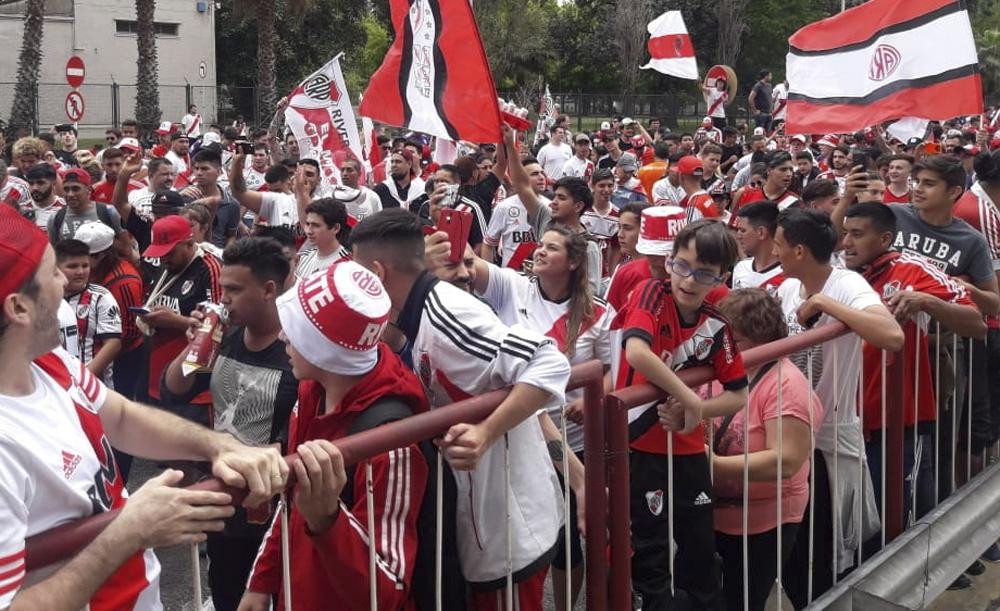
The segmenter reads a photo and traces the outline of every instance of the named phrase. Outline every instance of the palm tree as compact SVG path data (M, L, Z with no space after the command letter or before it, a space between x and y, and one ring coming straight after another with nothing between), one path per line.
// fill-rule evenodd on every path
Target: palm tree
M10 128L15 135L19 129L27 128L32 129L37 121L35 110L42 52L45 0L27 0L24 18L24 28L21 49L19 55L15 93L10 116Z
M136 0L137 34L137 92L135 114L141 130L147 133L157 126L160 121L161 113L159 102L158 66L154 24L154 19L156 0Z
M273 114L277 100L276 86L275 21L275 3L271 0L254 0L258 42L257 61L258 70L257 77L258 117L255 118L257 123L265 121Z

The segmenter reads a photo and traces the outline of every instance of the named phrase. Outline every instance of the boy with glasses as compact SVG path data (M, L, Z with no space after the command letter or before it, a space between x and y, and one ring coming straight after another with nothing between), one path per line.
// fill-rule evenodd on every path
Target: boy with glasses
M711 480L701 419L732 414L747 400L747 378L727 321L705 300L711 291L724 282L737 257L738 248L726 225L706 218L688 225L676 233L671 257L666 258L667 278L649 280L637 287L630 296L623 328L624 358L617 379L616 389L650 382L670 395L665 403L652 402L629 410L631 515L633 540L632 574L636 591L642 596L642 609L661 609L686 599L696 608L718 608L722 607L720 574L716 557ZM717 396L704 401L676 375L677 371L702 365L712 365L724 390ZM667 527L669 495L665 491L670 460L673 464L672 488L676 529ZM677 547L674 577L670 575L671 534Z

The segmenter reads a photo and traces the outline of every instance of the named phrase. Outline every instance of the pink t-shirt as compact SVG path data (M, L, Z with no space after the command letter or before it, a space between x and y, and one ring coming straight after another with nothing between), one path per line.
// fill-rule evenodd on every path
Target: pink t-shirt
M808 424L810 401L813 413L812 427L814 435L823 422L823 408L817 395L811 390L805 376L787 359L783 358L760 379L749 395L749 453L768 449L765 422L778 418L778 369L781 369L782 404L781 415L800 419ZM715 530L732 535L742 535L742 477L723 480L716 476L714 483L715 503ZM777 490L774 482L749 482L748 534L758 534L774 529L777 524ZM794 476L783 482L781 523L796 523L801 521L808 499L808 478L810 463L808 459ZM746 410L742 410L735 415L719 445L719 455L742 455L744 448L744 422ZM715 428L721 425L723 418L717 418L714 423Z

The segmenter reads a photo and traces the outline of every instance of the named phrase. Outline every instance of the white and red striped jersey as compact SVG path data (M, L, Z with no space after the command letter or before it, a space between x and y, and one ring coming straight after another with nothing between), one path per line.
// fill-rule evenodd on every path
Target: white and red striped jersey
M788 86L784 83L779 83L773 87L772 96L773 121L782 121L786 120L788 95Z
M980 183L976 182L956 203L953 209L953 214L979 231L984 237L988 245L994 271L1000 271L1000 211ZM1000 319L996 316L986 316L988 327L992 329L1000 328Z
M57 214L59 210L66 206L65 200L57 195L51 205L44 207L39 207L35 201L30 197L20 207L21 214L26 218L33 221L40 229L47 230L49 220Z
M76 315L80 353L75 355L85 364L89 364L101 349L107 340L121 337L122 329L121 313L117 302L113 295L104 287L96 284L89 284L79 293L65 297ZM100 377L106 386L113 388L113 364L109 364Z
M555 340L560 351L565 352L567 343L570 300L552 301L541 291L537 277L527 277L511 269L504 269L491 265L487 289L481 296L496 312L501 321L509 326L519 324ZM610 324L614 317L614 310L602 298L594 297L594 315L588 320L582 321L575 345L575 351L570 360L571 365L595 359L610 367L612 355ZM582 426L567 422L568 443L575 453L582 450L584 438ZM562 405L552 405L547 409L554 422L559 426L562 418ZM582 388L566 392L567 403L583 397Z
M776 295L777 287L786 279L779 261L758 272L754 266L754 260L752 257L737 262L734 268L732 278L732 289L751 288L763 288L772 296Z
M534 234L534 226L528 218L528 214L518 195L514 195L499 202L494 209L483 237L485 243L499 250L503 265L520 269L520 262L532 257L537 238ZM538 195L539 202L542 207L547 207L550 200L542 195Z
M30 368L35 390L29 395L17 397L0 395L0 524L0 607L7 608L19 590L41 580L51 572L26 574L24 560L26 538L71 521L122 507L128 496L99 416L109 391L80 361L60 348L37 359ZM90 602L90 611L161 610L159 594L159 563L151 549L134 554L102 585Z

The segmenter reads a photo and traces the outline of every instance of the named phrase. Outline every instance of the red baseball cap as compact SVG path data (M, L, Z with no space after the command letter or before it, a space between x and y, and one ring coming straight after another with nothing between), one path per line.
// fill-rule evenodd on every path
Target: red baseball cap
M676 164L677 170L680 175L697 176L702 176L704 173L703 163L697 156L689 155L681 158Z
M46 235L11 206L0 206L0 302L20 288L31 277L35 274L41 261L48 243Z
M92 181L90 174L85 170L81 168L71 168L62 172L61 176L63 183L72 182L76 182L91 187Z
M168 254L177 244L193 237L192 229L188 220L180 215L172 215L157 220L152 227L152 243L143 253L143 257L154 258L159 258Z

